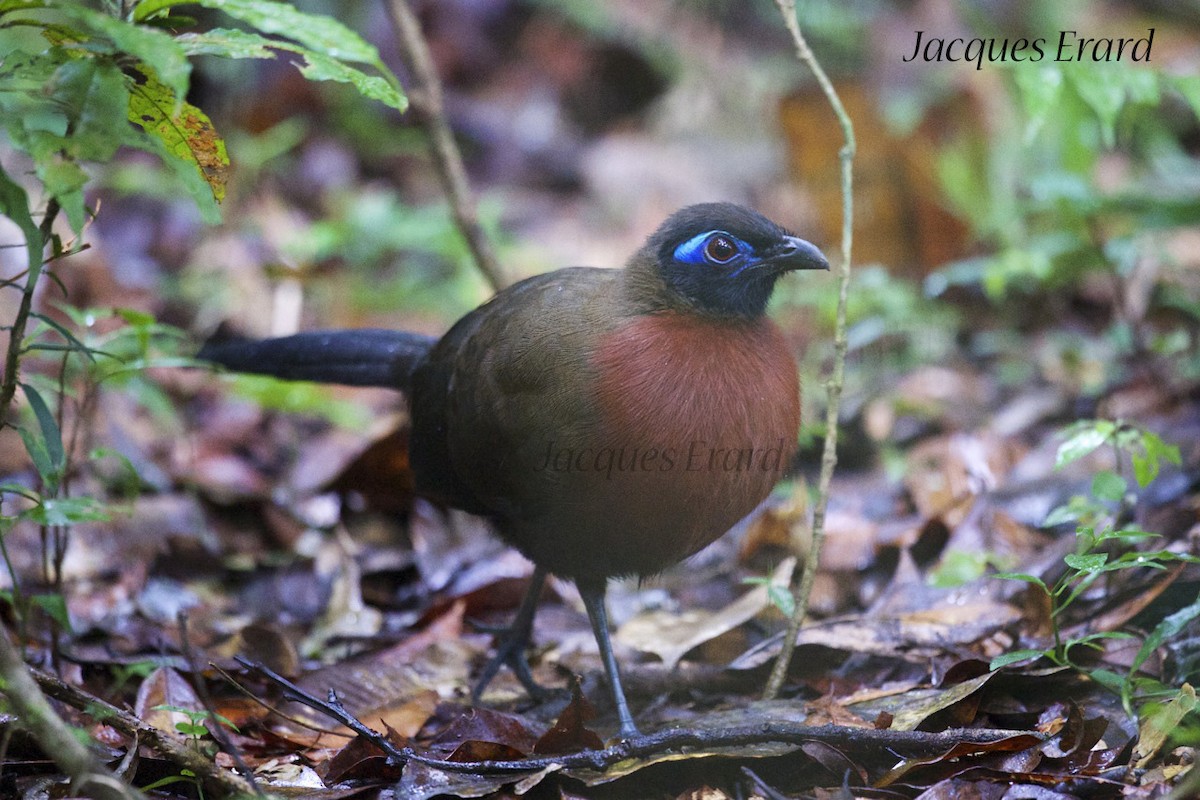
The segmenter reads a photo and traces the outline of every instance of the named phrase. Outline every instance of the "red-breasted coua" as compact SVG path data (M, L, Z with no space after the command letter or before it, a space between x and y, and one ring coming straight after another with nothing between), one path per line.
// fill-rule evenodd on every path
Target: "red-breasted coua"
M604 598L609 577L654 574L705 547L764 500L795 451L800 412L797 366L779 331L764 313L777 279L788 270L829 269L822 252L751 209L724 202L688 206L669 217L621 269L569 268L519 281L461 319L440 340L398 331L371 329L304 333L272 340L209 342L198 356L231 369L286 378L395 388L409 396L412 422L410 456L418 492L435 501L489 518L501 536L536 564L534 578L516 619L477 684L476 696L505 662L531 691L536 689L523 654L546 572L574 580L585 603L612 690L623 736L636 734L609 639Z

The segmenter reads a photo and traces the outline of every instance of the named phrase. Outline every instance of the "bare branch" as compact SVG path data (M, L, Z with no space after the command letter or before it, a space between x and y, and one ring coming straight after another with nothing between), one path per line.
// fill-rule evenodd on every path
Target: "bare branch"
M410 111L426 133L432 157L457 226L466 241L476 266L496 292L507 284L490 242L479 223L475 202L468 183L462 157L445 116L442 88L434 67L432 57L423 36L418 19L406 0L383 0L396 30L401 59L414 85L408 88Z
M72 794L93 797L103 800L144 800L142 793L126 784L101 765L87 748L74 734L70 726L59 717L38 687L10 639L7 631L0 627L0 686L18 717L20 725L31 733L42 749L72 781Z
M817 497L813 518L812 541L798 585L794 588L795 608L783 641L783 647L776 661L764 692L764 698L771 699L777 697L783 685L795 647L796 638L808 609L809 599L818 566L825 533L825 519L831 481L837 458L836 451L840 402L844 381L844 365L847 346L846 314L851 261L853 214L853 162L856 146L852 123L834 87L804 38L797 19L795 0L775 0L793 40L797 56L812 72L836 115L846 141L840 151L843 209L838 304L836 313L834 359L827 389L826 428Z
M124 710L42 671L30 668L29 672L47 694L102 721L124 735L144 744L164 757L191 771L213 792L221 796L251 796L254 791L251 785L235 773L217 766L211 758Z
M1008 742L1011 749L1024 749L1043 741L1044 735L1035 732L994 729L960 729L935 732L883 730L873 728L826 725L815 727L788 721L770 721L713 729L670 728L650 734L634 736L606 748L552 756L537 756L516 760L450 761L417 753L412 747L398 747L349 713L332 692L327 700L321 700L261 664L238 658L239 662L262 675L281 688L287 698L306 705L347 726L381 749L393 763L402 765L410 761L448 772L466 772L481 775L520 775L557 767L564 769L602 770L627 759L644 759L674 751L735 748L767 743L802 743L816 741L875 752L886 750L904 758L937 756L966 743L977 745L986 752L993 743Z

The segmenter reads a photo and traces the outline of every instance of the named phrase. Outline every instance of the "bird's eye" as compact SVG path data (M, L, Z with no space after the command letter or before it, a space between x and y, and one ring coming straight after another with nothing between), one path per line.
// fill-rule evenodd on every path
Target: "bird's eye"
M739 253L738 249L728 236L716 235L709 239L705 245L704 254L712 263L725 264L732 260Z

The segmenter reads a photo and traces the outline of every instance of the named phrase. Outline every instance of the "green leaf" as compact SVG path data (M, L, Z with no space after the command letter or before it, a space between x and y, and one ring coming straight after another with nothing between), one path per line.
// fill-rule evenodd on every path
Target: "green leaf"
M48 490L52 492L56 490L59 477L55 473L55 467L50 457L44 440L34 432L23 426L16 428L34 465L36 470L41 477Z
M271 0L143 0L134 11L134 18L139 21L178 5L196 4L207 8L220 10L262 32L285 36L313 50L337 59L373 64L379 61L378 50L355 32L331 17L307 14L288 4Z
M130 131L126 118L129 96L128 79L115 63L97 63L89 76L75 128L71 136L75 157L81 160L101 162L108 162L119 147L130 140Z
M1140 487L1145 487L1157 477L1161 464L1165 461L1177 465L1181 465L1181 458L1178 446L1166 444L1160 437L1153 433L1146 431L1140 431L1142 451L1134 450L1131 455L1132 462L1136 479Z
M1100 123L1103 141L1106 147L1112 147L1115 143L1115 124L1126 99L1126 88L1118 69L1097 64L1089 64L1085 66L1078 65L1066 72L1077 93L1092 110Z
M1108 540L1118 540L1129 543L1150 538L1160 537L1161 534L1142 530L1137 528L1127 526L1116 529L1106 529L1094 537L1096 543Z
M1048 595L1050 591L1042 579L1036 576L1029 574L1009 572L998 572L993 577L1006 580L1011 580L1027 582L1038 586L1044 590Z
M1168 444L1159 436L1150 432L1144 432L1143 441L1149 455L1163 461L1167 461L1179 467L1182 463L1179 445Z
M197 108L187 103L181 103L179 113L175 115L176 99L167 86L150 76L145 76L145 80L132 89L129 100L128 119L146 132L143 148L160 156L168 167L174 171L196 203L206 221L213 223L221 221L217 204L224 196L229 161L224 142L215 132L207 116Z
M257 34L236 29L219 28L199 33L187 33L177 36L176 40L189 56L207 55L235 59L275 59L275 54L270 48L279 47L280 43Z
M219 29L201 34L184 34L179 37L182 46L192 55L218 55L230 58L275 58L272 48L295 53L304 58L304 63L295 65L307 79L314 81L332 81L352 84L364 97L382 102L390 107L403 111L407 106L407 100L397 88L382 77L369 75L327 54L280 40L273 40L257 34L236 30Z
M1089 677L1106 688L1118 694L1123 694L1127 685L1127 678L1110 670L1104 669L1095 669L1088 673Z
M1184 74L1170 78L1170 85L1183 96L1197 118L1200 118L1200 75L1194 74Z
M768 597L771 603L786 617L791 617L795 612L795 598L791 591L785 586L772 584L767 587Z
M1111 471L1102 470L1093 477L1091 488L1091 493L1096 497L1103 500L1118 502L1124 498L1127 490L1127 484L1125 479Z
M930 572L926 583L936 588L951 588L960 586L983 577L988 567L996 563L997 559L992 553L961 549L951 549L944 553L938 564Z
M1094 420L1068 429L1068 437L1059 448L1056 455L1055 469L1059 469L1089 454L1107 442L1116 430L1115 424L1107 420Z
M31 315L55 331L65 339L66 339L71 350L83 353L90 361L95 361L95 356L98 352L93 349L88 347L82 342L69 330L55 320L45 315L38 312L32 312ZM29 349L35 349L32 345Z
M55 8L69 18L92 31L110 39L117 48L146 64L171 91L172 96L181 100L187 94L191 65L182 49L169 34L156 29L124 21L76 3L56 3Z
M1045 655L1045 651L1033 649L1023 649L1000 655L992 659L989 665L989 669L994 671L1006 666L1019 662L1042 657Z
M0 483L0 494L4 494L8 493L15 494L37 503L41 503L41 496L27 487L20 484L8 482Z
M1159 650L1168 640L1177 636L1194 620L1200 617L1200 597L1195 602L1177 611L1163 619L1150 633L1146 638L1130 666L1130 675L1136 673L1152 654Z
M44 0L0 0L0 14L8 13L17 10L24 10L42 8L46 7Z
M186 736L198 738L208 734L208 730L203 724L181 721L175 724L176 730Z
M379 101L395 109L402 111L408 106L405 97L382 77L368 75L357 69L320 53L300 51L308 64L300 67L300 71L307 79L315 81L332 81L350 83L365 97Z
M114 313L121 319L130 325L135 327L144 328L154 325L156 321L154 315L135 309L122 307L114 310Z
M1063 83L1063 75L1060 67L1048 65L1036 67L1023 65L1015 67L1012 71L1025 112L1028 118L1025 130L1026 143L1031 142L1048 118L1060 110L1061 104L1059 100Z
M29 205L28 196L24 189L9 178L0 164L0 213L14 222L25 237L29 274L26 285L31 288L35 285L41 271L42 261L43 241L38 227L33 221Z
M66 458L61 433L54 415L37 390L25 383L20 383L38 423L40 434L32 444L35 449L31 449L30 439L26 435L26 431L22 428L22 437L40 475L52 493L56 489L65 469Z
M70 619L64 596L60 594L38 594L29 598L32 604L41 609L57 623L62 630L71 631Z
M1077 554L1073 553L1065 556L1064 561L1069 567L1080 572L1093 572L1102 569L1106 564L1108 560L1108 553L1093 553Z
M1101 631L1074 638L1068 639L1063 646L1067 649L1078 645L1096 647L1095 642L1106 640L1129 640L1137 638L1133 634L1122 631Z
M194 783L194 775L187 770L181 770L179 775L169 775L144 786L140 787L142 792L146 793L178 783L184 782L189 783Z
M353 430L368 424L370 416L364 407L353 402L332 396L328 388L314 383L286 381L268 376L237 374L225 378L233 394L256 403L264 408L279 410L292 414L307 414L325 419L337 426Z
M49 194L57 199L65 214L72 229L77 233L82 232L86 219L86 212L82 190L88 180L88 176L78 164L57 153L46 160L36 158L35 170Z
M38 524L49 526L68 526L89 521L104 521L109 519L109 514L99 502L89 497L45 499L42 504L29 511L29 518Z

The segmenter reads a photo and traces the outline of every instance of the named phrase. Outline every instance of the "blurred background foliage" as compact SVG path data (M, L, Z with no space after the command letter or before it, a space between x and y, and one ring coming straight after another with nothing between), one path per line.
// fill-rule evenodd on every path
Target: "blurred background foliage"
M988 364L1002 383L1057 382L1093 395L1127 376L1128 356L1148 355L1177 375L1196 376L1200 308L1199 15L1192 5L1089 0L1050 4L1025 0L811 0L800 4L801 21L854 116L860 139L848 413L914 365L968 360ZM595 3L576 0L446 0L416 4L447 91L448 112L510 278L577 263L618 266L665 214L686 203L723 198L753 204L834 252L840 220L836 155L841 137L820 94L796 65L771 0ZM196 57L189 100L207 112L227 144L233 166L221 224L207 227L159 164L130 152L93 167L91 248L62 272L71 304L132 306L205 338L222 322L250 336L316 326L385 325L437 332L488 294L451 222L419 131L401 114L339 85L305 82L282 55L273 62ZM904 62L916 37L1046 38L1049 52L1062 29L1098 36L1142 37L1155 29L1151 63L946 63ZM834 282L807 276L785 283L775 307L813 379L828 356ZM299 8L334 16L378 45L387 64L398 65L392 31L379 3L362 0L302 0ZM809 392L806 416L815 420L821 392ZM202 29L217 17L203 8L193 15Z

